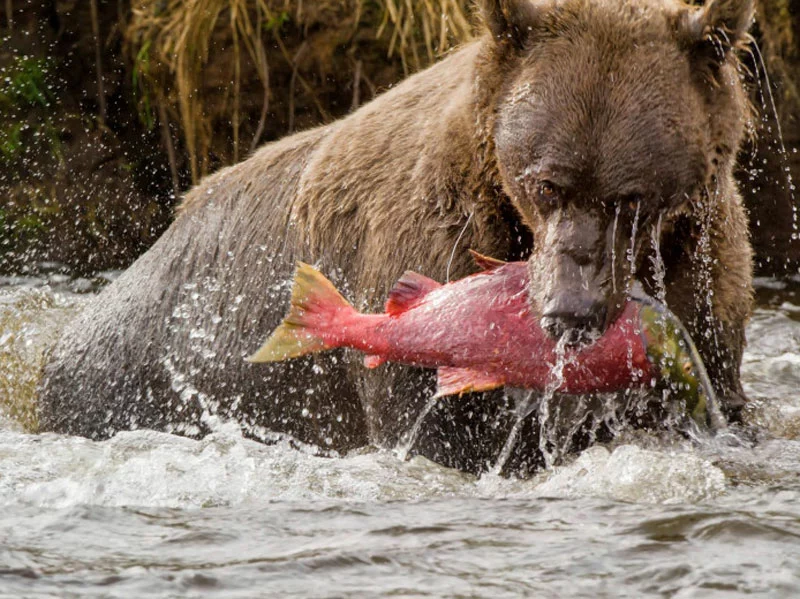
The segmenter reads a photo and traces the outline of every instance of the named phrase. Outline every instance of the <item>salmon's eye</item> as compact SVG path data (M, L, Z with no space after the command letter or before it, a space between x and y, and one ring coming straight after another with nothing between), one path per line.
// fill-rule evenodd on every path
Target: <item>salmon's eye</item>
M688 361L683 363L682 367L683 371L686 375L688 375L692 374L693 369L693 365L691 361Z

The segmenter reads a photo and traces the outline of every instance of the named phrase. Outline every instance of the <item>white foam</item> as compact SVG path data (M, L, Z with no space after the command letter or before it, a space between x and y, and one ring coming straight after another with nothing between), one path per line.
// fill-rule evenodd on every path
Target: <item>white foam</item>
M634 445L623 445L611 451L601 446L595 446L585 451L571 464L554 470L550 476L537 487L537 493L546 496L562 497L595 496L621 501L644 503L677 503L706 501L726 491L726 480L723 472L708 461L690 452L678 451L663 452L644 449Z
M358 501L422 498L448 494L461 488L470 477L419 458L405 463L389 452L371 452L337 459L317 457L291 447L286 443L269 446L243 438L235 425L228 425L200 441L152 431L123 432L104 442L51 434L29 435L11 431L0 432L0 504L28 503L41 506L60 507L83 504L118 506L126 505L191 508L218 505L238 505L278 500L296 500L342 498Z
M0 505L23 504L62 508L75 505L138 506L185 508L257 504L265 502L328 499L355 501L415 500L442 497L575 497L588 496L643 503L697 502L713 498L726 490L725 476L718 468L691 452L659 452L625 444L612 452L602 446L586 450L572 463L523 482L486 474L481 480L418 457L405 463L393 452L372 450L341 458L317 457L283 443L269 446L243 438L235 425L228 423L204 439L195 440L152 431L123 432L104 442L51 434L31 435L10 431L0 431Z

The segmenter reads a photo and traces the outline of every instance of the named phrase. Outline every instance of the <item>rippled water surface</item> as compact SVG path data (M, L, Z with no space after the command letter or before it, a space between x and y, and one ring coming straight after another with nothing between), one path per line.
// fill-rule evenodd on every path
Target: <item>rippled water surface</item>
M554 470L527 481L470 477L418 458L405 462L393 451L366 451L338 459L321 458L282 445L266 446L242 438L235 424L219 422L213 434L200 442L149 431L127 432L101 443L50 434L26 435L19 422L31 423L30 395L41 353L99 282L52 277L0 279L0 402L5 412L0 428L0 597L519 597L658 597L800 596L800 347L800 284L760 280L758 310L750 326L743 374L752 403L747 415L755 445L728 438L698 444L633 432L611 445L594 447Z

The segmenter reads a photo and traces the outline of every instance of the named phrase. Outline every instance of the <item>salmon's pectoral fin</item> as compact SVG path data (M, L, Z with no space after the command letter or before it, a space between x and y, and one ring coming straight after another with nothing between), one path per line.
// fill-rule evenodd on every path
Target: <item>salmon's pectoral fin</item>
M505 382L501 377L470 368L440 367L437 371L437 391L434 397L441 397L456 394L461 395L466 393L492 390L504 386Z
M374 369L388 361L387 359L379 355L366 355L363 360L364 366L369 369Z
M385 306L385 312L391 315L397 315L406 311L415 306L431 291L442 286L441 284L436 281L418 273L411 271L406 271L389 293Z
M471 249L468 249L476 265L485 271L491 271L508 263L505 261L483 255Z

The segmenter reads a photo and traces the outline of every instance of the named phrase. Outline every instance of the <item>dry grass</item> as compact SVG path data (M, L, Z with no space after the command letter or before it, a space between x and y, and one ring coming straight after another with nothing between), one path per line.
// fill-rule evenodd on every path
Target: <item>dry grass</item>
M388 53L390 57L396 51L401 57L407 73L410 69L417 70L434 60L451 46L454 40L458 42L468 39L471 34L471 26L466 14L464 0L381 0L384 10L384 17L376 33L380 37L391 22L392 32ZM421 36L427 54L421 59L418 49Z
M345 29L352 43L365 32L385 44L387 58L399 56L405 74L425 67L452 46L469 38L472 30L467 14L467 0L282 0L136 0L123 32L126 54L133 67L134 80L145 112L151 111L154 104L162 126L169 130L165 118L178 120L193 183L208 172L214 132L212 122L224 113L230 125L231 150L228 161L235 162L260 141L270 109L270 73L276 62L291 72L289 131L293 130L295 85L310 98L323 120L330 119L324 103L317 98L315 88L306 78L298 65L312 54L317 62L341 48L341 36L329 35L330 48L309 48L304 39L285 39L281 29L288 22L305 36L312 29ZM203 92L211 52L225 52L229 69L230 87L224 98L224 106L212 106ZM248 143L242 139L242 86L250 84L253 70L260 81L262 93L259 121ZM361 74L362 60L356 56L353 61L356 85ZM327 41L318 35L314 43L319 45Z
M35 431L37 427L36 404L36 393L39 380L39 373L43 363L41 352L33 356L26 355L20 347L20 339L22 335L21 327L15 322L10 322L0 317L0 323L2 334L0 341L0 362L2 373L0 377L0 417L5 417L18 424L28 431Z
M159 11L164 2L145 0L135 7L126 37L130 54L142 60L142 47L147 49L147 72L135 63L134 68L138 71L144 94L154 93L156 103L176 106L180 117L181 127L189 157L193 182L205 172L211 132L210 125L204 115L203 99L200 93L203 67L208 62L211 39L221 14L227 12L234 55L231 119L233 131L234 154L237 160L239 149L239 124L241 72L241 51L246 51L254 63L265 90L269 84L268 64L261 36L263 26L270 17L270 10L264 0L171 0ZM154 62L160 66L152 70L148 66Z
M0 418L6 418L20 425L25 431L37 431L37 415L36 404L37 390L45 358L45 349L54 345L61 329L80 307L82 302L72 304L66 303L49 292L36 289L0 293Z

